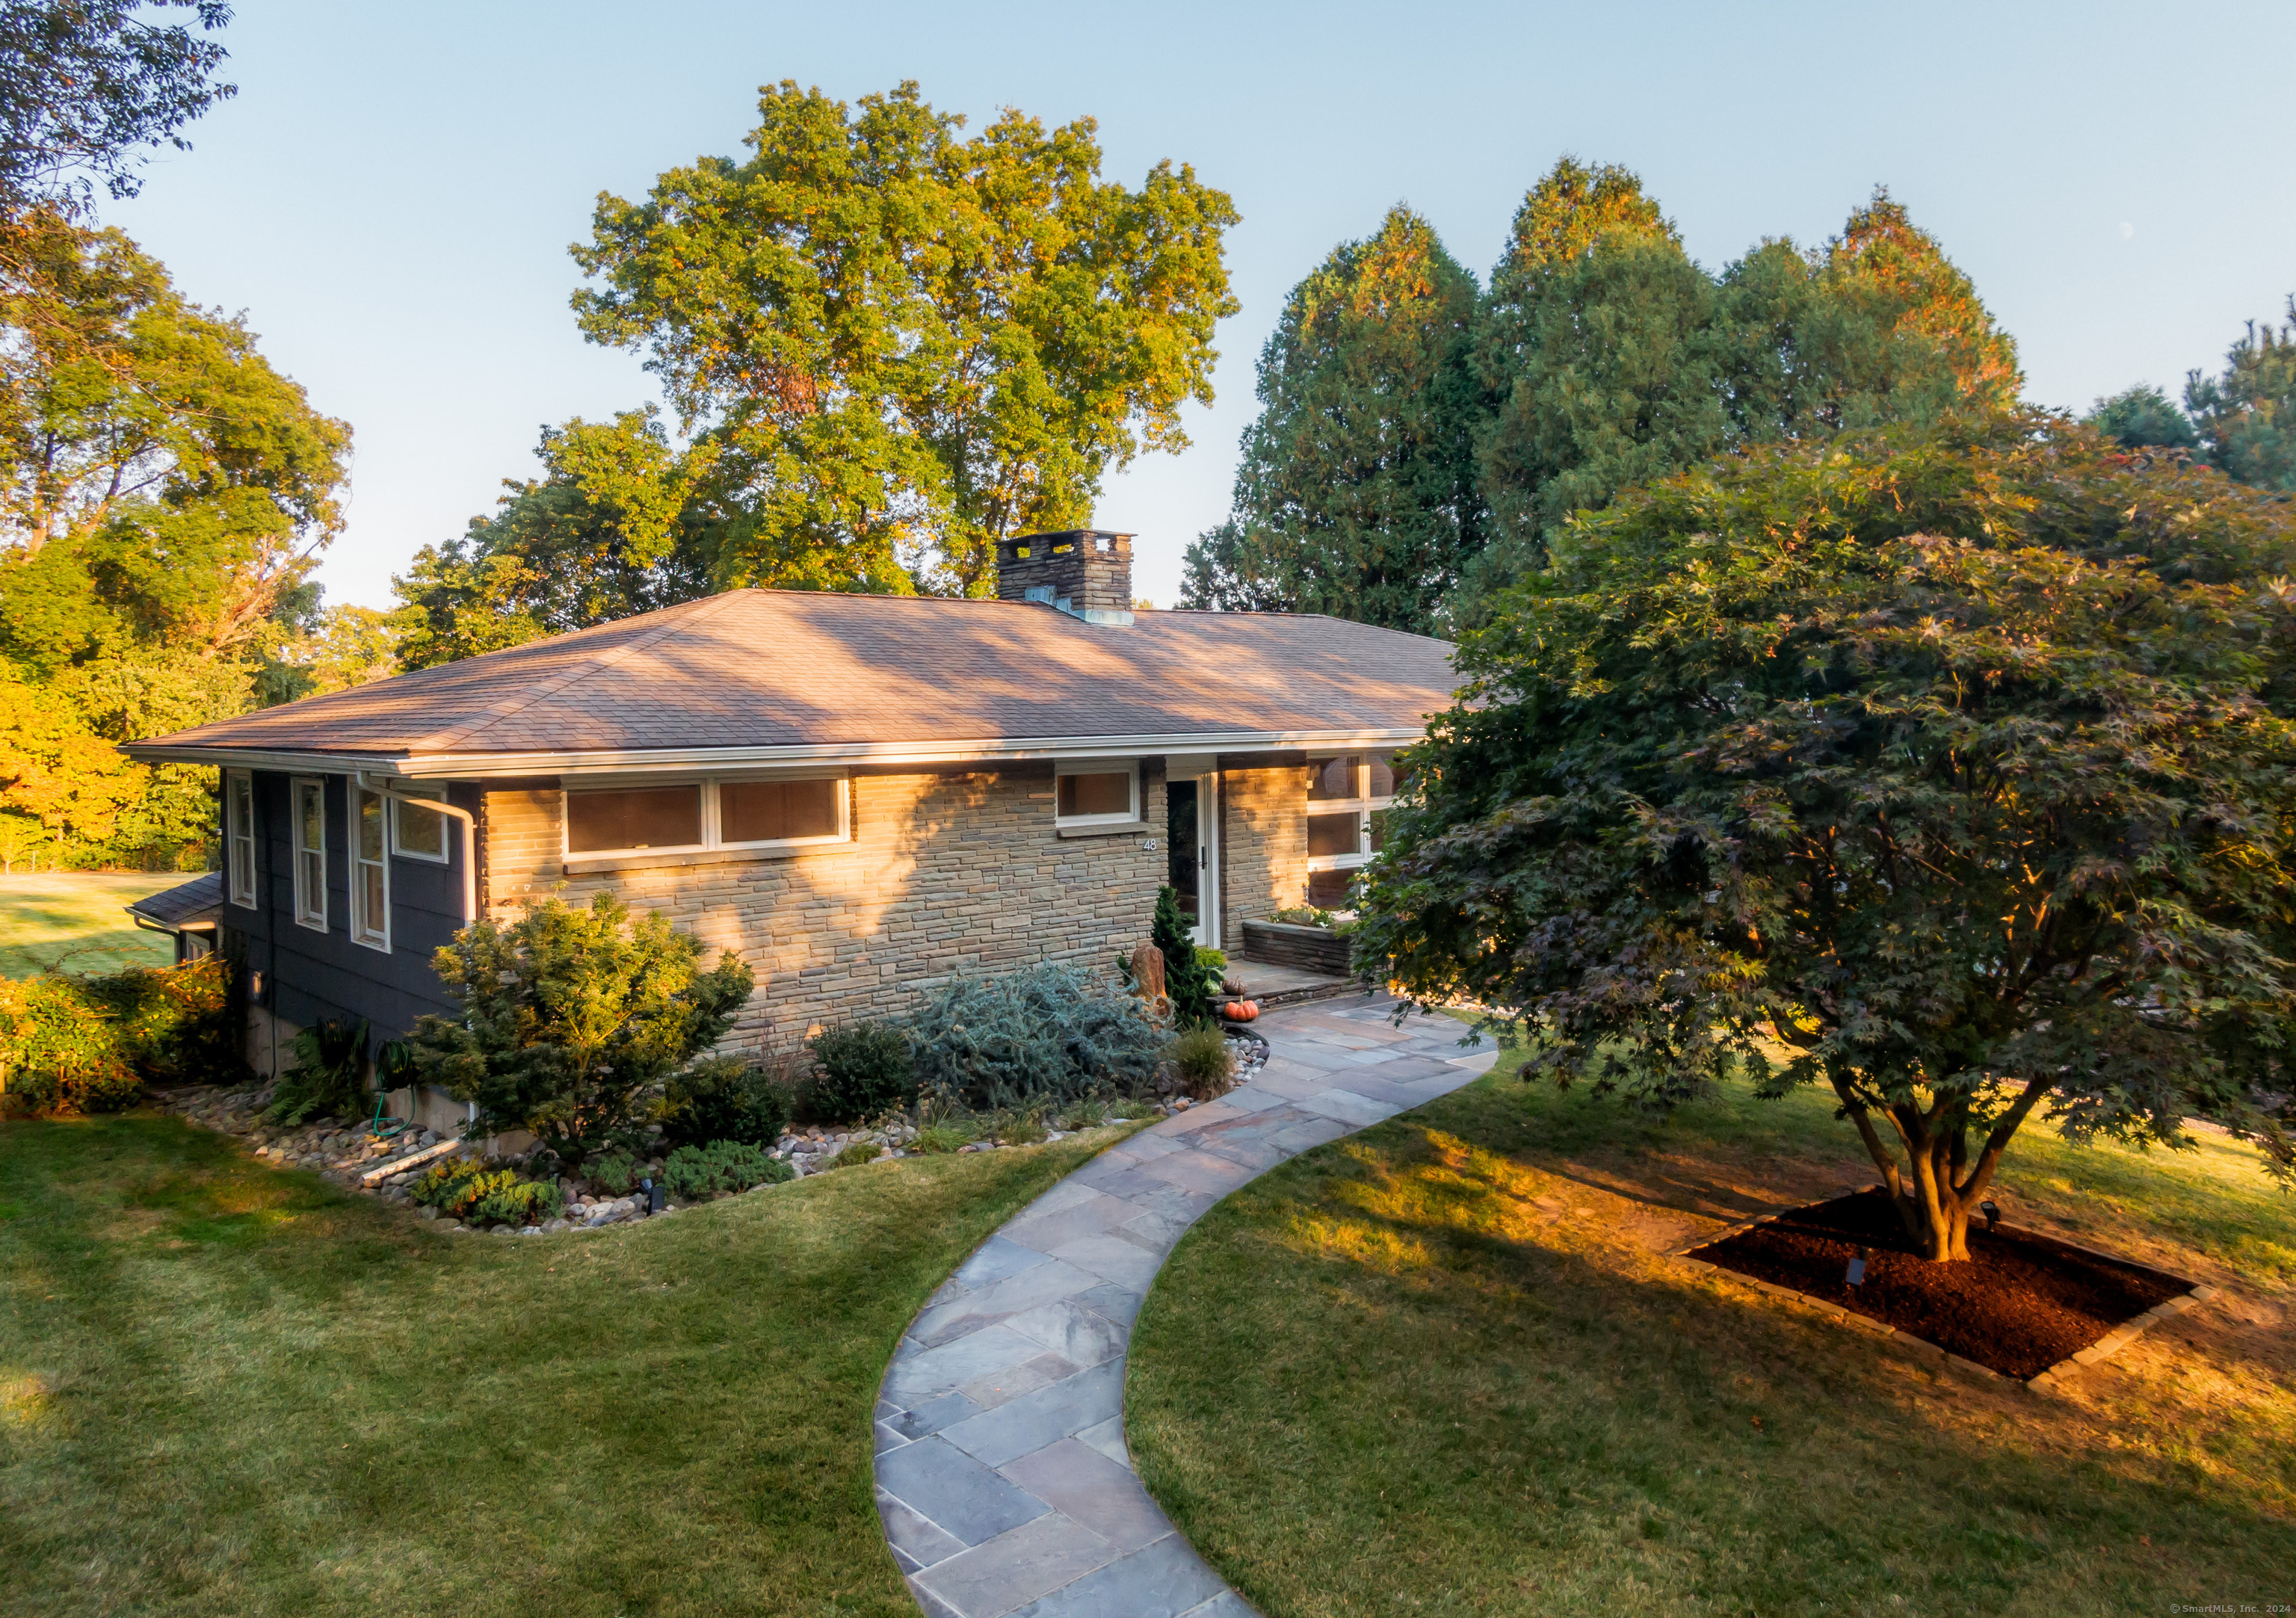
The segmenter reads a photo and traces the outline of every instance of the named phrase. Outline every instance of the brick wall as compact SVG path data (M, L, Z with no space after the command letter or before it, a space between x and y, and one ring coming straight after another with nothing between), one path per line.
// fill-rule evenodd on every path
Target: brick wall
M1270 763L1223 770L1222 949L1240 956L1243 949L1242 924L1246 920L1265 920L1279 908L1305 903L1307 880L1306 801L1310 773L1305 763Z
M659 910L712 948L734 948L751 965L757 987L730 1039L734 1046L788 1049L824 1022L898 1014L955 973L991 973L1051 958L1096 967L1149 935L1157 887L1166 877L1161 772L1143 772L1145 832L1062 839L1054 831L1050 766L972 774L857 775L853 779L853 841L785 857L562 875L559 793L521 788L487 793L487 907L500 914L556 892L573 904L609 887L634 907Z

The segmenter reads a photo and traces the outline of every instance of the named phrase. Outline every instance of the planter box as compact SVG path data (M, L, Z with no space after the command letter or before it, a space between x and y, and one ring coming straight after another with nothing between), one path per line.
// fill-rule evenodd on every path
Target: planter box
M1349 976L1349 940L1327 929L1268 921L1245 920L1242 924L1245 957L1251 960L1339 977Z

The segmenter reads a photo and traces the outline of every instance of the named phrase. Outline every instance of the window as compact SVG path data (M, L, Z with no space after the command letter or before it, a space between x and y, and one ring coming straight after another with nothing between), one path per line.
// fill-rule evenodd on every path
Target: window
M256 833L251 776L244 771L226 771L224 776L227 875L230 899L234 905L251 909L256 906Z
M1058 768L1055 776L1055 817L1057 825L1083 825L1131 822L1139 819L1137 763L1128 763L1116 768L1102 764Z
M1315 764L1309 784L1306 818L1308 862L1308 902L1323 908L1345 908L1353 876L1380 851L1384 813L1391 804L1397 785L1390 762L1385 756L1357 754L1332 759Z
M831 840L841 837L842 781L826 778L782 781L727 782L718 784L719 842L726 845L748 845L771 842Z
M327 929L327 878L325 830L325 798L324 782L316 778L295 778L291 785L294 850L293 889L295 920L299 924L324 932Z
M720 848L767 848L847 841L850 836L848 783L840 775L762 780L704 781L668 785L569 790L565 795L565 850L569 857L701 851Z
M390 946L389 875L386 850L387 802L383 795L353 784L349 793L352 807L351 849L351 936L357 942L388 952Z
M398 856L440 864L449 862L448 817L439 811L393 795L390 800L392 852Z

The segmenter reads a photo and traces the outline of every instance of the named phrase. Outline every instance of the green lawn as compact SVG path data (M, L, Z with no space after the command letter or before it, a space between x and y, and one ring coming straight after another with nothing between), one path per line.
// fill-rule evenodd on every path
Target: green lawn
M873 1508L870 1411L898 1333L950 1269L996 1225L1111 1138L856 1168L635 1226L539 1239L436 1236L399 1209L340 1193L311 1175L274 1171L173 1119L140 1115L73 1123L0 1123L0 1611L52 1614L839 1614L914 1618Z
M1390 1614L2153 1614L2189 1602L2285 1604L2296 1594L2296 1205L2267 1186L2251 1153L2222 1141L2187 1155L2073 1149L2037 1131L2011 1156L2003 1199L2015 1218L2217 1282L2223 1296L2157 1330L2056 1398L1928 1367L1882 1341L1659 1256L1660 1249L1713 1223L1873 1180L1852 1132L1814 1096L1773 1105L1731 1094L1661 1125L1622 1117L1615 1104L1498 1077L1281 1167L1234 1195L1185 1237L1152 1291L1132 1344L1126 1427L1144 1479L1193 1542L1269 1618Z
M136 928L124 913L125 905L192 879L188 873L62 873L0 876L0 977L27 979L53 966L73 973L102 973L131 965L168 965L173 962L173 941L168 935Z

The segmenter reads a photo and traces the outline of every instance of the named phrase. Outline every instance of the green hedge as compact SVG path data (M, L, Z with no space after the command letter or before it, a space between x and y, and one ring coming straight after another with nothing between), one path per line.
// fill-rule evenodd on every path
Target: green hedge
M242 1071L231 1025L228 965L219 957L210 956L176 968L134 968L106 977L81 977L51 974L22 981L0 980L0 1093L12 1108L47 1117L120 1110L135 1105L144 1081L180 1082L229 1080Z

